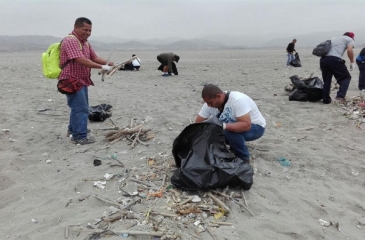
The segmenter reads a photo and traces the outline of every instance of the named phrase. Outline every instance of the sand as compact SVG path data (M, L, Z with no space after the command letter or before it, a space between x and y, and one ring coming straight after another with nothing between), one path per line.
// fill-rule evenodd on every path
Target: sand
M89 87L89 101L92 106L104 103L112 104L113 121L120 127L129 125L132 117L137 124L147 119L146 125L156 137L147 146L139 145L133 148L124 140L111 145L103 139L106 132L100 129L113 127L109 119L104 122L88 124L92 135L98 140L94 145L76 146L66 136L69 112L64 95L56 91L56 80L43 78L40 66L40 53L3 53L0 61L1 77L0 99L2 113L0 117L1 129L9 129L0 133L0 239L64 239L66 227L70 225L90 226L97 228L96 222L111 205L96 199L94 195L113 201L125 200L118 188L120 180L126 177L127 168L131 177L160 186L164 171L170 178L173 169L172 142L196 115L202 105L201 90L205 83L215 83L225 90L244 92L255 100L267 122L266 134L260 139L249 144L255 174L253 187L245 193L248 205L254 216L230 201L225 201L232 211L228 216L216 220L231 222L232 226L213 228L219 239L365 239L365 203L364 132L342 114L341 105L290 101L283 87L290 82L289 76L307 77L312 73L320 78L319 58L311 55L311 49L298 49L304 67L298 68L285 67L286 55L283 50L268 50L176 51L181 58L178 64L179 76L164 78L157 69L156 51L116 51L111 60L126 61L134 52L142 61L141 70L137 72L119 71L102 83L96 69L91 72L96 87ZM135 214L140 214L139 224L128 230L152 231L150 224L160 216L151 216L147 225L144 221L151 206L153 211L173 213L171 192L165 192L163 198L144 198L131 208ZM160 229L169 228L177 233L182 232L182 239L196 239L194 222L197 217L207 222L214 220L210 215L206 220L197 214L189 217L172 218L166 217ZM103 179L104 173L119 174L115 180L107 181L105 190L93 187L94 180ZM349 98L357 95L358 69L351 72L353 78L348 93ZM136 220L125 219L111 224L110 228L115 231L126 228ZM88 234L70 231L68 239L88 239ZM138 184L127 179L125 189L130 192L137 191ZM276 160L284 156L292 164L285 168ZM149 167L146 163L147 158L153 158L160 169ZM124 168L110 166L118 162L111 158L113 154L124 164ZM102 165L96 167L92 164L95 157L103 158ZM206 230L200 234L201 239L213 239ZM328 227L321 225L320 219L334 223ZM109 52L97 52L101 56L107 58ZM120 235L104 239L123 239ZM131 236L128 239L151 239ZM180 191L182 201L187 194ZM79 202L83 196L88 198Z

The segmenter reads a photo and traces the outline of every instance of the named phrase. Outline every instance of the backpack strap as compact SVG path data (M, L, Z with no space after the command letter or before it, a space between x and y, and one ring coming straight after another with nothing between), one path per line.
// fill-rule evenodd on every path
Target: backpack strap
M71 34L68 35L64 38L69 37L71 37L77 39L79 43L80 47L80 51L81 49L82 51L83 47L81 43L76 36L75 36ZM62 69L67 66L70 62L74 62L74 61L73 59L69 59L61 66L61 70ZM86 43L89 48L89 44L87 41ZM64 39L60 42L62 45L62 42Z
M221 114L224 110L225 106L228 101L230 93L230 91L228 91L225 96L225 99L223 105L222 111L218 113L217 118L219 118Z

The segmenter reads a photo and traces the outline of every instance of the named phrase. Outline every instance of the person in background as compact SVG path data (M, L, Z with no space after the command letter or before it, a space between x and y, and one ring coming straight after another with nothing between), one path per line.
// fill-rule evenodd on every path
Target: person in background
M291 66L290 63L292 61L295 59L295 55L294 55L296 51L295 48L295 44L297 40L295 39L293 39L291 43L289 43L286 50L287 52L287 61L286 65L289 66Z
M133 54L131 59L127 61L129 62L128 63L124 64L125 65L118 70L125 70L138 71L140 67L141 62L139 58L134 54Z
M358 87L360 91L364 90L365 92L365 48L363 48L358 56L357 55L356 62L357 63L359 70L360 74L359 75L359 80Z
M250 157L248 149L245 143L247 141L252 141L261 138L265 131L266 122L254 101L250 97L243 93L236 91L228 92L222 91L217 85L209 84L202 89L202 97L205 102L196 118L195 123L199 123L204 121L210 117L217 117L222 124L224 134L235 156L245 162L250 160Z
M139 58L134 54L131 56L136 58L132 60L132 64L134 68L134 70L137 70L138 71L140 67L141 62Z
M323 88L323 100L322 100L324 104L329 104L332 100L330 96L331 85L333 75L337 81L339 85L339 89L336 96L336 100L343 102L345 101L346 94L351 80L351 76L346 66L344 58L342 59L344 53L347 51L347 55L350 61L350 70L353 70L355 68L353 48L355 47L354 38L355 34L352 32L345 32L342 36L331 38L331 47L328 53L320 58L320 68L321 68L324 85Z
M72 143L81 145L95 143L94 139L88 137L88 129L87 129L89 109L88 92L88 88L90 85L94 85L90 77L91 75L91 68L101 69L104 71L110 71L114 64L98 56L97 56L87 39L90 37L92 29L92 24L89 19L83 17L76 19L72 33L76 38L67 37L61 42L60 65L65 66L62 70L59 77L59 81L77 80L78 84L82 85L81 89L71 94L66 94L67 99L67 103L71 110L68 129L67 136L72 136ZM66 61L70 64L65 65ZM80 43L82 47L80 50Z
M180 58L179 56L173 53L162 53L157 56L157 60L161 63L161 65L158 69L162 71L164 77L170 76L177 75L177 69L175 69L173 67L174 63L174 60L177 64ZM174 67L176 68L176 66Z

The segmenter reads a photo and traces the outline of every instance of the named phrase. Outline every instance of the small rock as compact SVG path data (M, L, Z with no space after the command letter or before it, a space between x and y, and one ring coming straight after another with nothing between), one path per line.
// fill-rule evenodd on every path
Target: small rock
M52 161L49 159L45 161L47 164L51 163Z

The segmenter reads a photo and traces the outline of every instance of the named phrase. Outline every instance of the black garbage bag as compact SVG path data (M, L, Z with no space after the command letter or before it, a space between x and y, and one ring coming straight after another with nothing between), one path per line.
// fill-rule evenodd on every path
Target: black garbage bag
M291 81L294 86L295 90L293 91L289 97L290 102L291 101L306 101L315 102L321 100L322 98L323 83L322 80L317 77L307 78L309 79L302 80L296 75L294 75L290 77Z
M171 183L176 187L181 189L190 191L215 189L227 186L241 186L246 190L250 189L253 183L253 168L247 163L237 158L233 158L226 146L222 127L217 124L214 120L210 119L204 122L192 124L186 127L173 142L173 148L172 152L177 168L171 178Z
M107 104L99 104L101 105L93 106L89 107L89 113L88 117L90 121L101 122L105 120L107 118L111 117L112 115L110 111L110 110L112 107L111 105Z
M295 57L289 64L295 67L300 67L302 66L301 63L299 56L299 54L297 53L295 53Z

